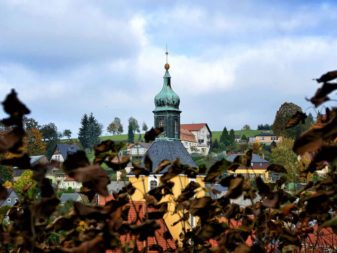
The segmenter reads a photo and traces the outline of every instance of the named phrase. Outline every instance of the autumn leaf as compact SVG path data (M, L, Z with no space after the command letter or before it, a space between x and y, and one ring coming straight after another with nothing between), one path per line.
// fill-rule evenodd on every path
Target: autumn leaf
M327 95L331 93L333 91L337 89L337 84L335 83L325 83L316 91L315 95L311 98L308 100L311 102L317 107L323 103L329 100L329 98Z
M4 200L7 199L8 193L7 189L3 186L0 184L0 200Z
M97 165L91 165L84 167L78 168L67 172L70 177L74 178L77 182L82 182L83 186L84 186L95 191L95 192L104 196L106 196L109 194L107 188L107 186L110 182L109 176L107 174L100 166L96 164Z
M161 134L164 130L163 127L158 127L160 128L152 128L144 134L145 143L146 142L154 141L157 136Z
M136 163L132 163L133 168L132 166L131 171L136 177L137 178L139 178L140 175L143 175L148 176L150 173L151 172L147 169L143 167Z
M22 116L30 113L30 110L18 99L16 91L13 89L12 89L10 94L7 95L6 99L2 102L4 109L4 111L8 114L12 116Z
M284 166L276 164L272 164L268 166L266 170L267 171L269 171L279 173L287 173L287 171L284 167Z
M286 128L290 128L295 126L299 124L300 123L304 124L305 122L306 117L307 119L307 115L304 113L300 111L297 111L288 121L285 127Z
M333 71L330 71L322 75L320 78L319 78L315 80L319 83L323 82L327 82L337 78L337 70Z
M24 131L19 129L20 128L14 128L8 131L0 131L0 153L4 153L8 151L15 152L22 146L23 142L22 140L24 135Z
M215 182L216 178L224 174L232 164L232 163L224 159L221 160L216 162L210 167L206 176L204 180L206 181L204 182Z

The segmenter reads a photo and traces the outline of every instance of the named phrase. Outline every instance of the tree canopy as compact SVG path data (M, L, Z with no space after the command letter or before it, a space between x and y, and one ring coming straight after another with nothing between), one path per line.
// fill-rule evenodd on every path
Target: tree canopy
M299 124L291 128L286 128L287 122L298 112L302 112L302 108L297 105L293 103L284 102L280 107L275 116L275 118L274 122L272 126L272 129L275 135L280 136L291 138L293 138L293 139L297 137L311 126L313 122L313 118L311 114L307 117L304 124Z
M119 117L115 117L113 121L108 125L107 130L108 132L114 134L112 135L121 134L123 131L123 126Z
M48 158L50 158L59 140L59 134L58 134L56 125L53 123L48 123L50 124L43 125L40 130L42 134L43 138L44 143L45 141L46 147L46 154Z
M84 114L81 120L81 128L80 126L78 137L81 144L84 149L92 149L94 145L98 144L100 141L99 137L102 133L102 125L98 123L98 122L95 118L92 113L90 115Z

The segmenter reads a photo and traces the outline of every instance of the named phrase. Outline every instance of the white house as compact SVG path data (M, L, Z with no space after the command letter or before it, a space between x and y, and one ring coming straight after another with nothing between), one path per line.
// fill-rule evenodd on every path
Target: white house
M188 152L189 153L198 152L198 147L197 149L198 144L196 140L196 138L194 134L187 130L183 128L181 128L180 131L180 139L182 143Z
M208 123L198 123L194 124L181 124L181 129L187 130L195 136L195 138L197 145L191 149L196 150L191 153L198 153L204 155L208 155L210 149L212 137L212 134L210 129L207 124Z
M79 147L79 146L75 144L57 144L57 145L50 160L52 160L60 162L64 162L67 158L68 154L71 154L76 152L81 149Z
M131 159L132 160L137 160L142 159L147 151L151 145L151 143L137 142L139 143L130 144L127 148L126 156L127 154Z
M67 189L71 188L76 191L79 191L82 186L82 183L78 182L72 178L68 176L64 175L66 176L60 177L56 180L56 184L57 183L59 189Z

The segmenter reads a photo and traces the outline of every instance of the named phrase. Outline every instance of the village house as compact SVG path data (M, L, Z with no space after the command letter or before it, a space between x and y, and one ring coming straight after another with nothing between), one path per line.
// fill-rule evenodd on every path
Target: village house
M57 161L62 163L63 162L67 159L68 154L71 154L76 152L80 150L79 146L75 144L57 144L53 153L50 160L52 160Z
M6 199L2 200L0 200L0 207L9 206L14 206L17 201L18 201L18 197L14 190L10 188L11 189L7 189L8 193L8 195Z
M268 161L264 159L260 156L256 154L254 154L253 153L251 162L250 167L245 167L241 166L233 172L228 172L231 173L240 174L246 177L246 178L250 178L254 179L258 176L260 176L266 181L270 181L270 176L268 171L266 170L269 165L269 161ZM231 162L233 162L235 158L239 155L243 155L239 153L236 154L232 154L227 156L226 159Z
M212 134L212 133L207 123L195 123L191 124L181 124L180 128L183 129L183 134L181 137L182 143L183 141L184 146L188 148L189 153L198 153L202 155L208 155L211 146ZM192 139L190 134L193 134L195 138L194 142L190 141Z
M249 139L249 143L257 143L262 144L269 145L274 142L276 144L282 141L282 137L281 136L277 136L274 134L270 132L264 132L259 134L254 137L250 137Z

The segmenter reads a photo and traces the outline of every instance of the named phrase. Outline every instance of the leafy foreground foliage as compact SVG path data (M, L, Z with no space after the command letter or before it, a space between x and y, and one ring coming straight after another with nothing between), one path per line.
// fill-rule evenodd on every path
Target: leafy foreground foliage
M322 245L334 251L336 246L325 240L320 243L309 236L314 234L317 238L322 235L322 231L329 232L329 238L337 232L336 212L337 196L337 180L335 159L337 147L335 142L337 135L337 108L331 108L326 111L311 128L304 133L295 141L293 149L299 155L310 155L311 159L304 166L300 176L307 178L313 172L329 163L329 171L326 176L315 183L309 181L303 190L293 193L286 192L283 187L287 177L282 177L274 184L264 182L259 176L253 182L240 175L223 176L226 171L234 171L240 166L249 167L252 156L251 150L235 158L233 162L222 160L211 166L205 176L205 183L218 183L228 188L227 194L215 200L207 196L194 197L200 186L197 182L191 182L178 197L172 197L176 203L176 211L182 217L178 222L188 223L190 215L199 217L197 225L191 229L183 229L180 242L164 250L168 252L306 252ZM160 185L145 195L147 206L158 210L147 214L142 218L137 217L135 221L129 222L126 217L133 203L129 197L136 191L130 183L118 193L105 206L101 207L74 202L71 211L59 210L59 200L53 189L49 180L45 178L46 169L53 165L47 164L31 167L27 153L20 153L20 147L25 133L22 124L22 116L29 113L29 109L17 99L16 94L13 90L3 103L5 112L10 116L2 121L6 129L0 136L0 153L11 152L16 154L15 158L2 160L1 164L16 166L23 170L31 169L39 191L32 200L26 196L8 211L8 221L2 223L0 230L0 246L2 252L102 252L106 249L115 249L121 252L163 252L161 245L147 245L148 239L155 236L155 232L158 228L156 221L169 212L165 203L160 202L165 195L172 195L172 178L181 174L186 174L192 177L200 173L199 168L192 168L182 165L177 161L173 162L163 161L156 171L158 173L167 166L169 170L160 177ZM72 155L64 162L63 169L70 176L83 183L85 193L91 201L96 193L106 196L109 179L105 171L100 166L105 163L113 170L124 169L129 160L125 158L118 158L117 154L120 147L112 141L105 141L95 147L95 158L93 163L89 162L84 152L80 151ZM318 81L325 80L322 88L310 100L317 105L322 101L328 100L324 87L331 77L331 72L326 78L322 76ZM145 158L145 167L134 165L133 173L137 176L150 174L151 161ZM243 195L252 202L246 207L242 207L229 201ZM273 164L266 170L283 173L287 171L284 167ZM7 196L7 189L0 185L0 198L4 200ZM130 235L130 242L122 244L120 238L124 235ZM156 131L152 129L147 139L152 140ZM138 248L134 241L141 241L144 248ZM291 125L297 125L301 120L292 119ZM258 194L262 198L258 200L254 197ZM164 236L165 240L169 240L169 236Z

